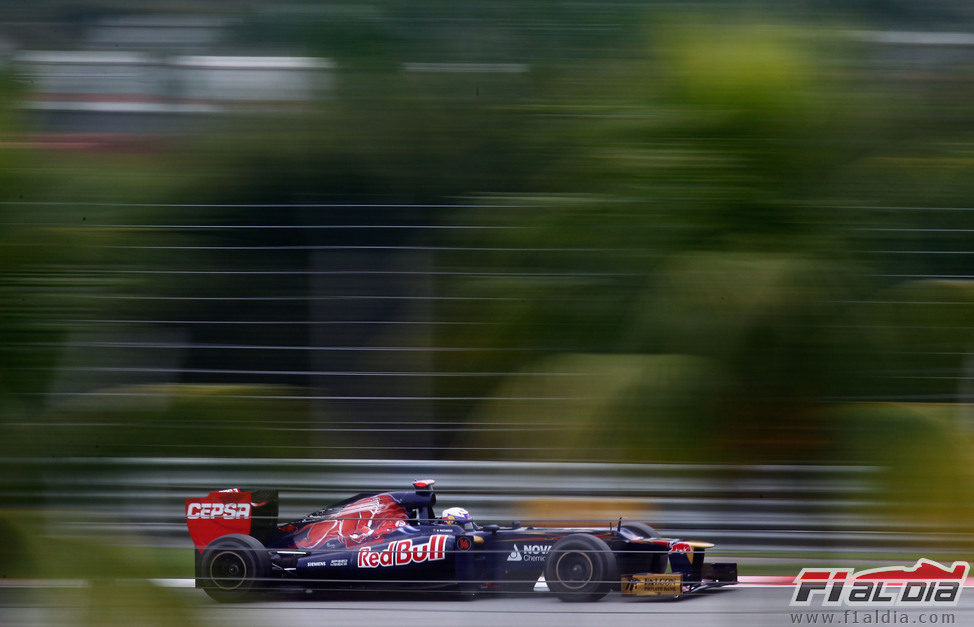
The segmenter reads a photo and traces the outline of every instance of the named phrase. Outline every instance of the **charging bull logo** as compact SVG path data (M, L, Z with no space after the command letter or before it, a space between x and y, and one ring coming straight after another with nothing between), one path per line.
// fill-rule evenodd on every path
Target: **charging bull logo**
M406 524L406 512L388 493L364 498L349 504L331 514L328 519L309 524L295 535L295 544L297 548L315 549L332 540L338 540L346 547L378 539L396 530Z
M385 550L375 551L368 547L363 547L358 551L357 567L362 568L371 568L397 566L445 559L447 535L434 535L426 543L414 545L412 540L408 539L390 543Z
M692 553L693 549L691 545L687 542L677 542L672 544L670 548L671 551L679 553Z

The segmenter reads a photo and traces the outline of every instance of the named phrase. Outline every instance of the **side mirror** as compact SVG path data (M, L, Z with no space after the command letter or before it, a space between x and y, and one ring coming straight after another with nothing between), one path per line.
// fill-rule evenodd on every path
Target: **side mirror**
M512 529L516 529L521 527L522 526L521 521L516 520L511 522Z
M482 527L483 531L489 532L493 534L496 534L499 530L500 529L499 525L495 524L490 524Z

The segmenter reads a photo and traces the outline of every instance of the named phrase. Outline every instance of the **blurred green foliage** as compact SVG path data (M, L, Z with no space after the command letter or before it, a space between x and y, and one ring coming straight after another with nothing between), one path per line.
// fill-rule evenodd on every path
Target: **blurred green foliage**
M151 582L149 578L173 576L173 565L160 563L161 553L123 544L120 537L112 537L113 542L104 544L54 536L41 532L50 520L64 513L53 510L41 514L6 510L0 512L0 530L6 539L0 551L0 579L14 581L55 581L61 584L18 590L17 606L32 608L32 620L47 624L91 625L126 624L135 621L142 625L180 625L188 627L199 623L184 595ZM192 556L182 551L182 563L176 573L184 577L192 573Z
M62 402L40 415L9 425L0 449L4 456L47 457L123 457L128 455L218 457L226 456L259 457L300 456L312 446L307 437L308 402L300 399L299 389L284 386L175 384L152 386L130 386L105 390L109 397L76 397Z
M970 466L970 416L907 403L935 399L969 405L971 295L968 265L944 255L875 254L913 245L903 228L967 233L970 212L900 213L866 209L888 206L966 207L974 190L970 74L904 76L868 63L862 46L831 30L800 23L758 26L748 17L664 15L620 2L594 16L568 3L514 5L377 2L248 12L233 35L239 40L326 55L338 61L335 94L293 114L245 115L138 155L50 156L0 148L0 196L6 200L67 200L68 206L2 205L2 406L7 452L47 450L63 455L197 454L218 443L226 456L251 456L265 444L319 457L360 441L335 433L303 450L300 433L223 429L261 414L301 425L325 426L335 413L329 403L248 402L260 387L223 394L174 386L165 407L45 402L42 395L56 377L57 342L79 329L64 321L100 317L233 319L240 305L165 298L213 293L250 296L311 287L302 278L266 280L199 276L93 276L71 283L50 282L40 266L160 266L174 258L160 249L132 253L95 246L130 239L161 246L267 243L271 235L87 229L84 222L176 222L301 225L309 219L283 207L256 214L232 207L147 207L143 203L451 203L462 197L480 208L425 206L410 218L417 223L510 227L443 234L429 244L462 249L430 252L433 292L450 297L430 305L430 317L453 322L485 319L489 324L436 327L427 339L434 346L491 350L438 352L431 360L435 371L497 373L478 377L444 377L428 383L435 395L463 400L430 409L434 422L540 423L544 437L500 430L480 437L444 431L432 442L442 456L656 461L877 463L889 466L888 502L950 518L950 493L923 486L951 485L967 496L971 486L956 469ZM522 63L502 73L406 72L403 63ZM201 248L179 254L184 267L246 268L248 260ZM98 415L107 422L70 435L32 441L30 430L47 423L90 423ZM90 301L84 295L152 290L158 301ZM313 265L312 252L267 262L269 269ZM185 429L159 438L146 436L160 424L186 424ZM321 244L298 231L274 243ZM320 212L315 219L339 223L355 213ZM229 329L220 339L246 343L248 331ZM242 366L265 366L263 355L245 354ZM118 206L93 208L77 200L113 200ZM869 400L892 398L904 403L873 408ZM249 312L270 317L282 310L255 306ZM561 28L527 28L549 19ZM347 454L382 454L357 447ZM930 462L916 465L910 449Z
M974 492L974 475L971 471L971 444L968 438L961 436L965 407L951 404L885 403L875 404L845 405L827 409L817 419L827 421L834 436L830 447L832 459L852 460L877 466L880 470L880 490L877 502L882 504L884 513L921 523L962 524L966 511L966 496Z

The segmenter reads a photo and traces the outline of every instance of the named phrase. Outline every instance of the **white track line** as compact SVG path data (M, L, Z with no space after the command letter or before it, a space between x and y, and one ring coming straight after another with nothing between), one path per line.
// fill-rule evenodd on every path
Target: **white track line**
M91 582L83 579L0 579L0 588L79 588L91 586ZM747 587L766 588L774 588L794 585L794 576L740 576L736 585ZM195 588L195 580L191 578L156 578L145 580L130 580L134 581L148 581L157 586L171 588ZM542 575L535 586L534 591L549 591ZM964 587L974 587L974 577L970 577L965 580Z

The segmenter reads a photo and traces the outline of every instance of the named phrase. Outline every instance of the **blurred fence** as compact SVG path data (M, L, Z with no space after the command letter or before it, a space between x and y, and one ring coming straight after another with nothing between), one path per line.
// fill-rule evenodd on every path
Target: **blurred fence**
M15 57L16 68L30 81L35 94L24 106L34 113L40 130L65 132L152 133L186 129L180 124L182 117L252 111L282 111L332 97L334 63L328 59L292 56L161 55L138 52L50 51L23 51Z
M429 476L437 479L441 507L464 505L481 521L541 522L538 515L576 525L592 522L606 524L620 515L646 520L673 536L705 538L718 544L718 551L725 554L750 554L760 557L829 554L926 554L969 546L974 534L892 521L874 511L879 505L871 496L878 467L807 465L761 465L757 466L428 461L395 460L173 459L151 458L77 459L0 459L3 472L34 477L45 498L53 531L164 546L189 546L183 516L183 499L216 489L270 487L280 490L282 520L293 519L359 492L407 489L413 479ZM37 495L25 492L8 500L26 502Z
M223 487L279 487L285 519L360 491L396 489L425 474L439 479L445 505L466 505L482 520L627 516L650 521L670 533L715 540L723 551L756 554L947 551L972 546L969 522L947 528L893 517L890 490L887 463L913 482L911 494L945 506L927 520L967 517L972 356L970 37L958 34L856 33L866 59L838 47L820 59L784 35L765 41L746 28L709 50L703 33L647 58L645 32L622 48L577 58L582 41L567 47L563 86L536 62L557 54L520 55L488 38L491 55L458 57L402 19L417 47L387 42L378 72L371 44L330 58L238 56L210 45L219 21L134 36L131 24L113 23L89 44L124 43L117 51L22 52L14 65L29 82L32 128L63 133L159 134L220 113L271 113L258 123L200 134L202 144L136 147L146 158L32 163L11 152L3 206L2 315L3 505L43 507L56 531L188 547L181 499ZM796 461L790 466L539 463L545 455L554 460ZM394 456L507 457L513 462L375 461L385 451ZM912 407L856 406L823 418L836 404L893 402ZM330 104L293 120L282 119L319 100ZM281 53L332 54L293 46ZM193 46L154 45L177 38ZM335 461L344 453L373 459Z

